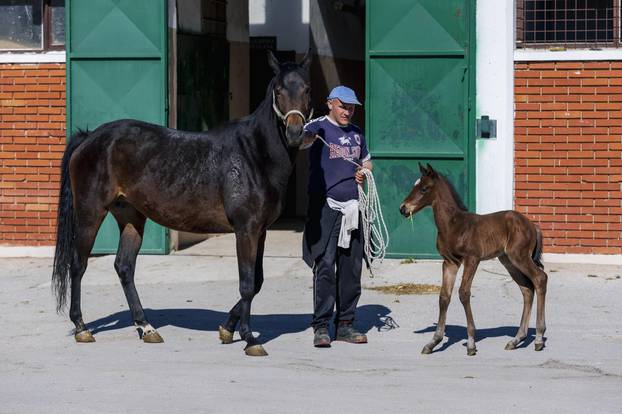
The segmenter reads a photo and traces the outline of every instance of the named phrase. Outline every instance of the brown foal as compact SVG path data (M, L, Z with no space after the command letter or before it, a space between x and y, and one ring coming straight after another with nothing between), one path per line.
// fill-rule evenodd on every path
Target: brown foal
M464 264L463 275L458 295L466 313L468 338L467 345L467 355L476 355L475 328L470 303L472 281L480 261L498 258L518 285L523 295L524 303L520 325L517 334L506 346L506 350L515 349L518 344L526 338L534 295L534 290L537 297L537 312L535 350L540 352L544 347L545 319L545 300L548 278L541 263L542 245L542 237L540 229L523 215L515 211L502 211L484 215L469 213L447 180L428 164L426 169L420 163L419 167L422 175L400 207L401 214L408 218L428 205L432 206L436 226L438 231L437 248L443 259L443 278L439 301L439 318L437 328L432 340L422 350L422 354L429 354L443 339L445 330L446 314L459 267Z

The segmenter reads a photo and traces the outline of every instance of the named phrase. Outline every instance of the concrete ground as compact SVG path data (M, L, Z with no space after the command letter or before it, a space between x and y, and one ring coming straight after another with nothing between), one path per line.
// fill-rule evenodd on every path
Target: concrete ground
M75 344L71 330L73 326L66 315L57 315L50 287L51 259L0 259L0 413L131 413L222 412L287 413L352 412L363 413L464 412L582 412L619 413L622 409L622 268L613 266L545 264L549 277L547 304L547 345L543 352L534 352L534 312L527 344L514 351L504 351L504 345L516 332L522 305L521 292L497 261L482 262L474 281L472 303L477 329L478 356L467 357L465 318L456 290L448 314L447 338L432 355L420 355L420 350L433 336L438 310L438 295L397 296L364 289L358 309L358 326L370 337L367 346L336 343L329 349L316 349L311 346L312 274L299 257L300 231L277 230L269 232L265 257L266 283L253 304L252 324L270 355L264 358L246 357L243 342L220 345L216 329L237 299L237 269L232 235L218 236L169 256L141 256L138 261L137 286L151 322L165 339L163 344L142 344L131 323L126 302L115 273L112 256L92 257L84 280L82 301L85 320L96 336L96 344ZM398 260L385 260L372 279L366 272L362 283L368 287L404 282L440 284L440 262L402 263ZM390 329L386 323L392 320L400 327Z

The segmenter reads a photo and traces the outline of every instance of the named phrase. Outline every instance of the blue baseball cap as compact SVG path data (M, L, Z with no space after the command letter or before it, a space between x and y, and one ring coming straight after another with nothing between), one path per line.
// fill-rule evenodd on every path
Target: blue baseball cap
M338 86L333 88L328 97L327 100L338 99L342 102L347 104L351 104L362 105L357 98L355 92L351 89L347 87L343 86Z

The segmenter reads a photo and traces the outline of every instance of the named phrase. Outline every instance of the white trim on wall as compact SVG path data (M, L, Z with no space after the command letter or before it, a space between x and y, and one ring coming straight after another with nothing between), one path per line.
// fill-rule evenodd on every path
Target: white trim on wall
M32 246L0 246L0 257L7 258L34 257L42 257L49 258L54 256L55 246L42 246L38 247Z
M513 60L514 46L514 11L513 2L500 2L496 0L478 0L476 20L476 105L474 117L485 115L497 121L497 137L493 139L476 139L476 208L478 213L486 213L513 208L514 158L514 134L513 101L514 64Z
M65 63L66 59L66 55L65 51L50 51L52 52L38 53L20 53L0 52L0 63L24 63L28 64L45 63Z
M618 254L612 254L608 255L604 254L561 254L543 253L543 261L545 265L549 263L577 263L590 264L613 265L622 265L622 255Z
M525 61L611 61L622 60L622 49L585 50L574 50L556 51L532 49L516 49L514 52L514 60L518 62Z

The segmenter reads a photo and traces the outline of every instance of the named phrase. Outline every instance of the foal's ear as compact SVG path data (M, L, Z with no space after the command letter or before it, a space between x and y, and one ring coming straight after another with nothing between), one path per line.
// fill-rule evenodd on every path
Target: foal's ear
M430 176L435 177L437 176L437 174L436 172L429 163L426 163L426 164L428 168L428 172Z
M310 66L312 60L311 49L309 48L306 53L301 62L300 61L300 65L303 69L308 70Z
M422 175L425 176L429 175L429 171L425 169L425 167L420 163L418 163L419 169Z
M267 50L268 63L270 67L271 67L275 74L278 74L280 71L280 66L279 62L271 50Z

